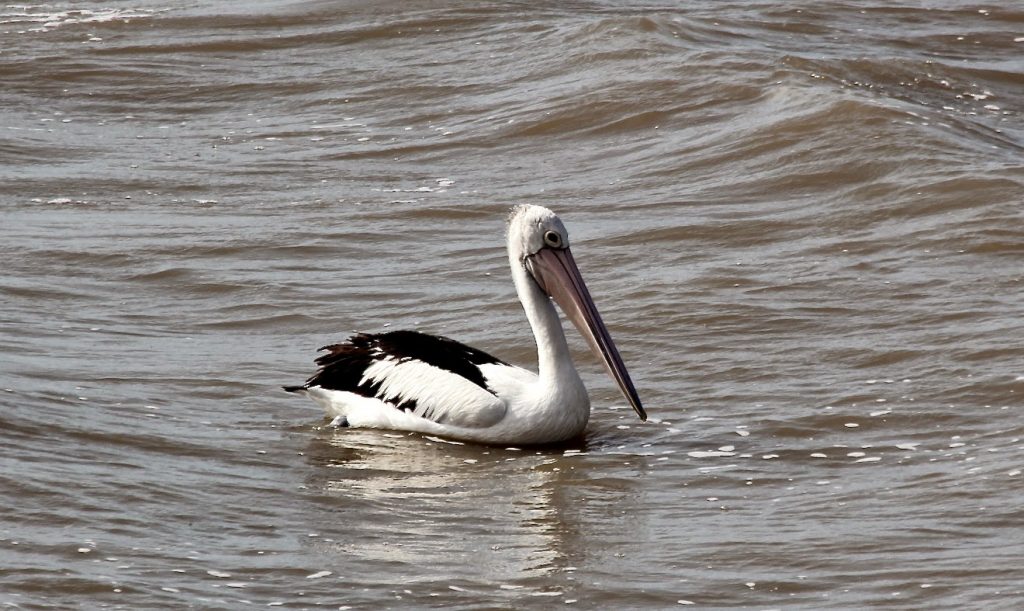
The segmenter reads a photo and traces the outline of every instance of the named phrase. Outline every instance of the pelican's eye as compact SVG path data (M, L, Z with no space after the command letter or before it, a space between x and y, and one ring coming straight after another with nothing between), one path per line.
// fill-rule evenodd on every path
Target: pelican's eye
M554 248L562 248L562 238L558 232L548 230L544 234L544 240L547 245Z

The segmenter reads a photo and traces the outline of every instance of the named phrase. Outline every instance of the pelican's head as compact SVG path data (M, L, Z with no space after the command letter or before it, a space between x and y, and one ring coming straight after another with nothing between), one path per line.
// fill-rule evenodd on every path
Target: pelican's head
M508 244L510 253L521 262L545 248L568 248L569 243L567 230L559 217L548 208L532 205L521 205L513 207L508 220Z
M521 205L513 208L508 220L508 250L513 265L522 265L528 275L546 295L552 298L587 341L592 351L601 361L641 420L646 420L646 414L623 362L605 326L577 267L569 247L569 238L565 226L557 215L547 208L531 205Z

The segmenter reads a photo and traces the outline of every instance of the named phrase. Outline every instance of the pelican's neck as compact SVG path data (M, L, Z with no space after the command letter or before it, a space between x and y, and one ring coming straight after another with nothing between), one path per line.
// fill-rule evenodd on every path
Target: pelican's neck
M510 262L514 281L518 294L535 337L538 353L538 373L542 383L549 385L565 379L578 379L578 375L573 364L564 332L554 305L551 300L528 274L521 260L510 252Z

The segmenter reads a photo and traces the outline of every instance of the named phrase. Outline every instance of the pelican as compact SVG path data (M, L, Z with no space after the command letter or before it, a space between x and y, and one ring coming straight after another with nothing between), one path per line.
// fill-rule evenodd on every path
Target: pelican
M538 374L509 364L486 353L447 338L409 331L354 335L345 342L320 348L327 352L315 359L319 369L301 386L284 386L287 391L306 395L322 407L337 426L401 430L484 444L543 444L565 441L582 435L590 415L590 399L571 358L569 348L552 298L575 325L642 421L646 420L646 413L620 355L593 302L570 251L568 233L560 218L547 208L531 205L514 206L508 219L507 246L513 280L537 344Z

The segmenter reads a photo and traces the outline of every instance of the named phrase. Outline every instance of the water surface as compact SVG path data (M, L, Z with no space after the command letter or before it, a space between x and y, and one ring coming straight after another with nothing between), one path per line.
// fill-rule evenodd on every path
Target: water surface
M1024 235L1021 206L1024 196L1024 13L1012 4L838 2L562 3L138 2L0 6L0 259L0 512L0 603L17 608L666 608L1018 608L1024 600L1024 439ZM279 390L309 375L316 348L355 332L407 328L445 334L532 368L535 348L508 276L502 229L509 206L526 202L555 208L572 232L574 252L652 417L641 424L574 333L570 338L595 408L585 440L558 449L486 448L387 432L331 429L312 404Z

